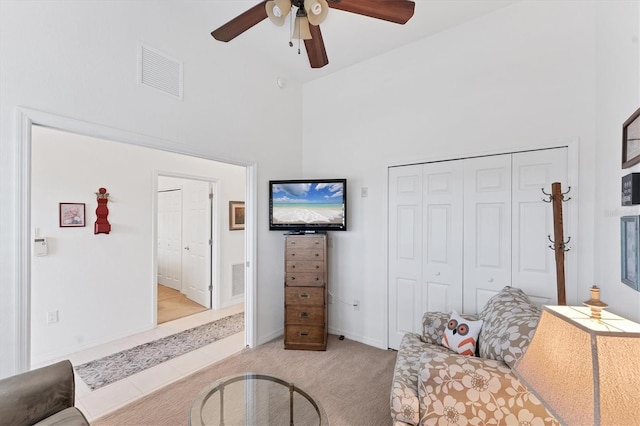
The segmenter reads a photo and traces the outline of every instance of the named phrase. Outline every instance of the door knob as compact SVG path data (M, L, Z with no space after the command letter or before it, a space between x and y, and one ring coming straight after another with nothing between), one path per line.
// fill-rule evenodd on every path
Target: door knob
M185 246L184 249L186 250L190 250L189 246Z
M493 278L489 278L488 281L490 283L491 283L495 280Z

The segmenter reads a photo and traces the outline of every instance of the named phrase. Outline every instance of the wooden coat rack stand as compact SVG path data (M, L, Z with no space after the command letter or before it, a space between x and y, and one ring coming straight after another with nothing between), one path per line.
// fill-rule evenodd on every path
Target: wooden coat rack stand
M546 193L542 187L542 192L550 198L542 200L546 202L552 203L553 207L554 231L554 239L552 240L549 234L548 238L552 245L548 246L555 251L557 286L557 296L559 305L566 305L565 278L564 258L565 252L571 250L566 246L570 241L571 237L564 241L563 222L562 203L570 200L570 197L565 199L565 196L572 190L569 186L567 192L563 193L559 181L552 183L552 190L551 194Z

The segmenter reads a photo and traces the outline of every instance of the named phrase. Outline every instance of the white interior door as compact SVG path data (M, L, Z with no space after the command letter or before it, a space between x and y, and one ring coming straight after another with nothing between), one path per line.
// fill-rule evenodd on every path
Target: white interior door
M206 307L211 308L211 265L212 212L212 205L210 183L202 181L187 181L183 189L184 210L183 219L183 283L188 298Z
M390 348L398 348L405 332L413 332L420 329L422 315L424 311L421 306L420 287L422 278L422 165L414 165L389 169L389 313L388 344Z
M464 266L464 313L478 313L489 299L505 286L511 285L511 155L492 156L464 159L464 166Z
M157 253L157 279L158 283L180 291L182 290L182 190L159 191L157 195L158 208Z
M422 313L429 311L449 312L454 309L462 313L463 286L463 161L446 161L426 164L423 169L423 195L422 199L423 209L423 260Z
M567 148L545 150L512 154L512 164L513 198L512 203L513 213L512 240L513 248L512 271L512 281L514 286L520 288L536 302L542 304L557 304L557 294L555 258L555 252L549 248L550 242L547 236L554 236L552 205L543 201L545 197L541 190L550 193L552 183L558 182L562 183L563 191L567 191Z

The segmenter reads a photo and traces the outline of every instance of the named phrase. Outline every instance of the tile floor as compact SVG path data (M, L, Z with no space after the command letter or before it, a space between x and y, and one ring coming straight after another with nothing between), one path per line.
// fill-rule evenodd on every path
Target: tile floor
M75 379L76 385L76 406L83 412L90 422L183 377L233 354L244 348L244 333L238 333L229 337L183 355L114 383L93 391L88 388L76 373ZM211 321L243 311L243 303L215 311L211 310L158 325L155 329L66 356L74 366L124 350L134 346L164 337Z

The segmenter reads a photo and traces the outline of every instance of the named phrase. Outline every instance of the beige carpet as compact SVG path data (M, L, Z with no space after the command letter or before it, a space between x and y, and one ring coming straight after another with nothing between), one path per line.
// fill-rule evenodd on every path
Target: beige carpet
M158 304L157 323L160 324L207 310L207 308L189 299L179 291L163 285L158 285Z
M397 352L382 350L349 340L340 341L336 336L330 334L327 352L283 350L283 341L279 339L252 349L246 349L231 357L210 366L93 422L93 426L117 426L128 425L171 426L188 425L188 416L192 402L201 390L218 379L231 375L246 372L269 374L295 383L321 403L332 426L386 426L392 424L389 405L391 382Z

